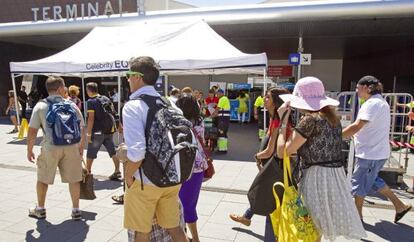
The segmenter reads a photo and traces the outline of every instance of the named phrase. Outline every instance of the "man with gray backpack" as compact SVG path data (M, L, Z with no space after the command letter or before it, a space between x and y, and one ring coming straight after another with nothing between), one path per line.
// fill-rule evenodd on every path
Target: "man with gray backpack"
M180 216L178 194L182 183L188 179L193 169L196 152L196 140L191 130L192 124L182 116L182 112L166 99L158 94L154 86L160 74L156 62L150 57L138 57L130 60L130 69L127 73L127 77L131 91L130 101L125 104L123 111L123 124L125 141L127 148L127 156L125 176L126 188L124 203L124 227L135 232L135 241L149 242L153 218L156 217L158 225L166 229L175 242L184 242L188 241L183 229L179 226Z
M72 220L81 220L81 212L79 209L80 181L82 180L82 166L81 162L84 148L83 146L85 138L84 123L82 115L76 104L63 99L65 83L61 77L55 76L50 76L46 81L46 88L49 94L47 98L37 103L33 110L29 125L27 141L27 155L28 161L34 163L35 157L33 150L38 130L41 128L43 132L43 140L41 144L41 152L36 161L37 167L37 184L36 188L37 192L38 203L36 207L29 209L29 216L39 219L46 218L45 200L49 184L53 184L56 173L56 168L59 167L59 172L63 183L69 183L69 189L72 201Z

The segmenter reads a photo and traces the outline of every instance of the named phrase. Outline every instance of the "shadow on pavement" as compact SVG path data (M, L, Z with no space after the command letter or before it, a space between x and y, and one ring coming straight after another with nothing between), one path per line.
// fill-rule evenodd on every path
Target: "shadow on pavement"
M237 227L233 227L232 229L239 232L243 233L248 234L260 240L264 241L264 236L262 235L260 235L250 230L242 228Z
M82 215L83 217L81 221L66 220L59 224L55 225L46 220L37 220L37 226L36 231L33 229L27 231L25 241L31 242L34 241L42 241L46 242L63 241L69 241L78 242L84 241L89 231L89 226L85 221L95 220L97 213L82 211Z
M363 224L366 231L368 231L388 241L396 241L399 239L403 239L403 236L406 240L403 241L412 241L412 236L414 233L414 227L401 223L397 223L397 224L382 220L382 221L379 222L372 225L365 223ZM364 239L361 241L371 241L369 240L364 240ZM398 239L394 237L398 235ZM398 241L402 241L404 240L400 240ZM388 231L389 233L386 232Z
M122 182L120 181L104 180L102 180L94 179L94 190L113 190L117 189L122 186Z
M8 144L26 145L27 145L27 141L25 137L25 139L21 139L21 140L16 137L17 138L7 143ZM37 137L35 143L35 145L40 145L41 141L42 141L43 137Z

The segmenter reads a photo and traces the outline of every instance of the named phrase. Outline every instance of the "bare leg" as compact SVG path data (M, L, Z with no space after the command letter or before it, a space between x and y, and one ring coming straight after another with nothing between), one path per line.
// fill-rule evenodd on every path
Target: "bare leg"
M135 242L150 242L150 233L142 233L135 231Z
M116 155L114 155L113 157L112 155L112 159L115 167L115 172L119 172L120 170L120 162Z
M388 186L385 186L385 187L379 190L378 192L389 199L393 204L397 213L399 213L403 211L409 207L410 206L407 206L392 192Z
M197 228L197 222L193 222L195 223L189 223L187 224L192 236L192 240L193 242L197 242L201 241L199 239Z
M92 173L91 169L93 161L95 160L93 159L87 158L87 162L86 166L88 167L86 167L89 172Z
M362 211L364 201L364 197L356 196L355 197L355 204L359 214L361 220L363 218Z
M18 128L17 117L15 116L10 116L10 118L12 122L12 123L14 126L14 130L18 130Z
M75 208L79 208L80 190L80 182L75 182L77 183L70 183L69 185L69 189L72 201L72 207Z
M37 186L36 186L38 202L38 206L44 208L45 206L45 201L48 188L48 184L43 183L39 181L37 181Z
M188 239L184 231L181 227L174 227L176 228L168 229L167 230L168 232L172 238L174 242L188 242Z

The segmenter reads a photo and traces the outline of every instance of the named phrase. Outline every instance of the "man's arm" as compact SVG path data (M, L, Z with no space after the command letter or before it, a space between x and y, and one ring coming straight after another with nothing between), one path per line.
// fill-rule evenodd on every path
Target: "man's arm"
M126 183L129 188L132 184L134 180L134 175L141 165L142 164L142 160L141 160L137 162L133 162L128 159L125 164L126 164L125 175L124 173Z
M367 123L368 123L368 121L357 119L356 121L344 129L342 133L343 138L349 138L361 130L363 126Z
M29 128L27 138L27 158L30 162L34 163L35 157L33 150L34 145L36 140L38 129L37 129L30 127Z
M88 110L87 121L87 137L88 143L89 143L93 142L91 140L93 130L94 120L95 112L92 110Z

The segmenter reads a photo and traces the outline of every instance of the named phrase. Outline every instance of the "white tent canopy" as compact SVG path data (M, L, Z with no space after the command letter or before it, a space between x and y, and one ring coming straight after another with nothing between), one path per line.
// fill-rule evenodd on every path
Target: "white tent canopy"
M215 32L208 24L202 21L188 23L172 23L166 24L141 22L133 25L114 27L96 27L84 38L72 46L52 56L37 60L26 62L11 62L10 67L16 105L18 107L16 93L15 77L22 74L30 74L49 75L53 74L65 76L77 76L82 78L82 88L84 84L84 79L89 77L108 76L118 76L118 89L121 89L121 75L129 69L128 62L132 57L145 56L151 56L157 61L160 67L161 74L165 75L230 74L261 74L266 75L267 57L265 53L255 54L247 54L240 51ZM85 89L83 88L83 100L85 100ZM120 112L120 104L118 104L118 112ZM19 116L16 117L20 126Z
M84 38L72 46L50 57L28 62L10 62L11 73L56 74L67 76L80 76L84 77L103 76L118 76L120 72L128 71L128 61L131 57L144 56L151 56L158 62L162 73L167 75L188 74L246 74L251 73L262 74L267 64L267 58L265 53L257 54L244 54L215 32L208 24L202 21L188 23L173 23L169 24L149 23L139 23L134 25L115 27L96 27Z

